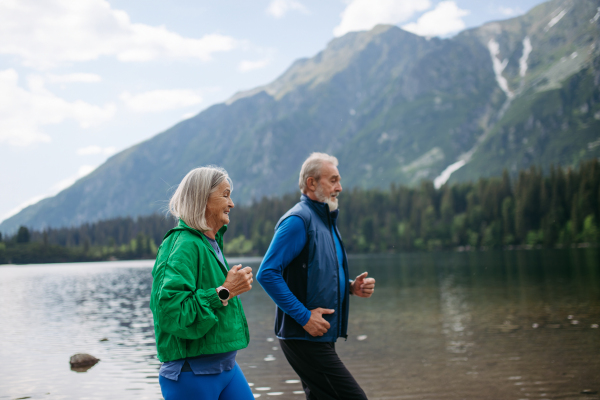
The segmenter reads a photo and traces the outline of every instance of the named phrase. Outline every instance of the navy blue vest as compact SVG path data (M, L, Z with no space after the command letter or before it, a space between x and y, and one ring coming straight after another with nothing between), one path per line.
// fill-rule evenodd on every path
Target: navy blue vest
M310 200L307 196L302 195L301 201L281 217L275 228L276 231L282 221L291 216L298 216L303 220L307 234L307 242L301 253L284 269L283 278L294 295L310 310L320 307L334 309L336 313L323 316L331 325L327 333L321 337L314 337L310 335L297 322L278 307L276 308L275 333L278 337L286 339L301 339L322 342L333 342L339 337L347 337L349 294L349 285L346 281L345 297L340 299L339 280L339 268L334 239L331 228L333 226L339 236L343 254L343 267L346 277L349 276L346 255L341 237L335 223L338 212L330 213L327 204Z

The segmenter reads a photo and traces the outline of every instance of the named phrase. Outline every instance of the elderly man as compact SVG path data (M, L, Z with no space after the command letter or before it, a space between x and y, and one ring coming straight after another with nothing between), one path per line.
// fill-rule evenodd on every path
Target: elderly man
M338 212L338 195L342 191L341 178L337 167L338 161L335 157L321 153L312 153L302 166L300 174L299 184L302 194L300 201L281 218L275 228L275 234L258 272L257 279L276 304L275 332L288 362L300 377L307 399L329 400L338 399L366 399L366 395L335 352L335 343L338 337L347 338L349 307L349 296L370 297L374 291L375 280L367 277L367 271L353 281L349 280L347 259L340 233L336 226Z

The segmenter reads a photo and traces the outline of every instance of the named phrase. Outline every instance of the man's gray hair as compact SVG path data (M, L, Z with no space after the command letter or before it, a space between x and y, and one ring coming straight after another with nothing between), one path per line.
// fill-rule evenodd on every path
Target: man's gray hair
M332 164L337 167L338 165L338 160L336 157L323 153L313 152L304 162L301 169L299 179L299 187L301 192L305 193L307 188L306 182L309 177L313 177L318 182L321 176L321 170L323 163L327 162Z
M189 226L202 232L206 232L211 230L206 221L206 208L210 195L215 192L217 188L223 181L228 180L232 191L233 188L231 179L225 169L212 165L191 170L182 180L169 202L169 211L174 217L182 220Z

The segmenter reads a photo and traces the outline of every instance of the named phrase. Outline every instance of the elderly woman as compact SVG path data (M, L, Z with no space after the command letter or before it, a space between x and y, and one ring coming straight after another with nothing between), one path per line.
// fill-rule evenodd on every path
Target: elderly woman
M223 237L229 222L229 213L234 204L230 197L232 188L231 181L226 171L217 167L205 167L192 170L183 179L170 201L169 210L180 222L166 234L158 251L156 262L152 272L153 280L150 305L153 315L158 357L162 363L159 374L159 380L164 400L193 399L245 400L254 398L247 382L235 359L237 351L246 347L249 342L248 326L240 300L237 296L250 290L253 279L251 268L235 265L230 269L222 253Z

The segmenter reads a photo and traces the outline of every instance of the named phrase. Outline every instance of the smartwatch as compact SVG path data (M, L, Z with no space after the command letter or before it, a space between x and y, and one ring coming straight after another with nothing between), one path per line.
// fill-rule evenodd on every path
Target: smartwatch
M218 296L221 301L224 307L228 305L228 300L230 297L230 293L228 289L222 286L221 286L216 289Z

